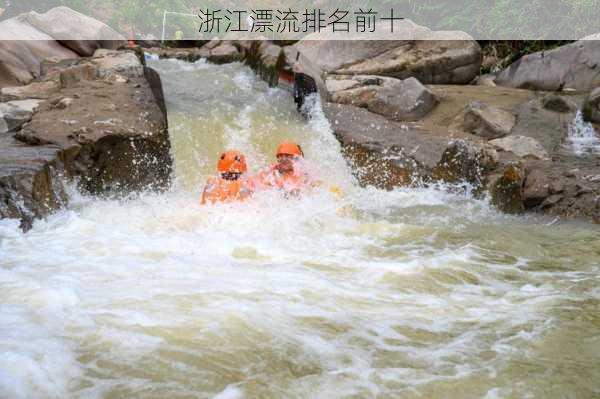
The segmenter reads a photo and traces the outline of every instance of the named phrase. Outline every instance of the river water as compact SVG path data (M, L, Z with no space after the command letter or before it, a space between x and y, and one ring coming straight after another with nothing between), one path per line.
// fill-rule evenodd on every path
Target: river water
M175 184L169 193L149 193L127 199L101 199L82 196L72 189L71 207L35 224L27 235L20 232L15 221L0 221L0 398L600 398L600 230L596 225L556 222L548 218L505 216L466 194L433 189L400 189L388 192L356 186L317 104L308 122L297 113L289 93L269 88L241 64L216 66L167 60L151 62L161 73L167 97L175 167ZM245 203L201 208L198 200L203 181L214 172L217 157L224 148L238 148L247 154L252 172L271 163L277 142L291 137L303 145L309 167L324 183L324 188L301 199L287 200L270 191ZM339 199L325 188L329 185L340 186L346 195Z

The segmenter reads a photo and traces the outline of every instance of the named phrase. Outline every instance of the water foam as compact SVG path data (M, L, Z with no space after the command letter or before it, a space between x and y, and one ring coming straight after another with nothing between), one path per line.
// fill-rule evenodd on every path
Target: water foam
M575 154L579 156L590 154L600 154L600 139L592 124L584 120L582 112L578 109L575 119L569 124L567 138L568 145Z
M177 178L182 182L165 194L146 193L128 198L93 198L71 191L70 208L35 223L30 233L22 234L14 221L0 221L0 396L20 398L53 397L278 397L409 396L482 397L507 393L522 396L525 389L543 389L564 370L557 359L552 366L539 362L550 374L542 378L526 372L550 332L561 330L565 307L600 299L600 293L590 281L597 277L595 243L600 240L597 230L575 226L558 226L554 231L526 220L498 215L488 204L463 193L431 188L383 190L357 188L316 99L308 122L295 112L293 101L280 90L268 88L239 65L191 71L183 77L178 63L159 61L156 66L163 73L170 110ZM287 137L300 141L316 174L327 184L302 198L287 200L276 192L261 192L247 202L201 207L198 203L201 182L214 172L215 153L235 144L248 154L253 172L269 164L276 143ZM192 76L220 82L214 92L186 92L181 96L203 100L203 108L193 108L179 97ZM573 332L586 340L593 332L591 325L583 320ZM585 393L593 380L569 373ZM340 199L328 190L328 184L341 185L346 195ZM513 387L515 373L530 384ZM572 350L574 341L560 341Z

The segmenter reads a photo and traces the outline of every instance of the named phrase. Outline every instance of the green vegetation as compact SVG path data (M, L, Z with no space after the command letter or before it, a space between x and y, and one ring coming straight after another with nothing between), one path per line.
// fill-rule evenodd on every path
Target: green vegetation
M6 9L5 10L0 19L8 19L25 12L34 11L42 13L53 7L62 6L67 6L83 13L89 13L91 5L89 1L83 0L5 0L0 0L0 8Z
M530 0L526 1L508 0L458 0L450 1L428 0L397 0L388 4L400 8L408 15L414 16L414 22L421 23L435 30L456 29L467 31L475 37L482 37L498 39L508 39L518 37L535 38L539 40L550 39L557 39L553 35L557 32L568 32L572 40L598 32L589 31L590 27L598 30L598 21L600 17L600 0ZM540 31L546 32L543 36L537 35ZM545 22L542 27L539 21Z
M556 41L534 40L495 40L493 41L479 41L482 49L484 59L481 70L482 74L497 72L505 68L523 56L529 54L541 51L550 50L568 43L571 41Z
M192 13L192 7L189 1L181 0L154 0L146 1L141 8L139 0L108 0L107 2L112 4L112 15L109 24L116 27L141 26L145 27L151 32L156 33L162 31L163 11L165 10L184 13ZM179 28L184 31L189 30L195 30L196 21L191 18L178 18L176 22L173 22L173 17L170 17L169 32L169 36L173 36L175 31Z

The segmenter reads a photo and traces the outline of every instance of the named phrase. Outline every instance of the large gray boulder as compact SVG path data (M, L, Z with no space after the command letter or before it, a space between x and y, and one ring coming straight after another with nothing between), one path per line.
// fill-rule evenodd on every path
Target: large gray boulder
M236 47L231 44L225 42L211 49L207 57L208 61L219 64L229 63L242 60L242 55Z
M13 101L4 103L0 103L0 134L10 132L16 130L31 119L32 116L39 106L39 100L22 100L20 101Z
M33 27L46 34L81 56L92 56L96 50L100 48L111 49L116 49L126 43L125 38L107 25L95 19L80 13L67 7L56 7L44 13L40 14L33 11L23 15L23 20Z
M564 89L572 89L584 91L591 90L596 87L600 86L600 33L550 51L544 51L524 56L501 73L496 80L496 84L504 86L533 89L537 90L556 91Z
M119 51L103 49L98 49L94 54L92 61L92 64L97 67L99 78L108 78L122 75L130 78L135 77L140 77L144 75L144 71L143 66L133 51Z
M424 134L416 129L397 122L391 121L380 115L370 112L366 109L344 104L327 103L324 107L324 112L330 123L334 134L341 144L343 153L353 166L353 171L362 185L369 185L388 190L398 186L404 186L417 184L423 179L428 179L447 146L448 138Z
M0 22L0 87L20 85L27 84L40 76L43 61L48 60L55 62L68 59L75 59L81 56L91 56L98 48L105 48L114 49L125 43L123 37L106 25L101 22L65 7L57 7L44 14L39 14L34 11Z
M49 59L58 61L70 58L78 58L77 54L61 45L50 36L30 26L22 15L14 18L0 22L0 86L11 86L21 84L26 84L40 75L42 60Z
M425 84L466 84L473 80L479 73L482 58L480 45L464 32L435 32L405 19L398 27L398 33L393 37L401 37L406 40L361 40L357 36L356 40L315 40L314 34L307 36L295 45L299 51L328 73L388 76L400 79L414 77Z
M583 108L583 113L586 120L595 123L600 123L600 86L592 91L586 99Z
M327 84L330 89L342 89L331 92L331 102L352 105L368 109L370 111L396 121L413 121L421 119L437 105L438 100L434 93L414 78L410 78L403 80L362 75L353 77L351 76L341 79L341 84L336 84L334 79L329 79Z
M509 135L516 123L516 117L510 112L472 100L467 106L455 119L452 127L481 137L487 139L496 139Z
M511 152L519 157L532 157L541 160L548 160L549 156L543 146L536 140L530 137L516 135L512 135L503 138L492 140L489 143L498 148L499 150Z

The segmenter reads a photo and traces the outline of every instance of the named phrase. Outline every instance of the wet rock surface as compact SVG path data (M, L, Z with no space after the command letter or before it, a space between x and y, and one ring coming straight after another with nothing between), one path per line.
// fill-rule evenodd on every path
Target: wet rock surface
M69 181L77 182L80 189L91 194L120 193L148 189L165 189L169 184L171 165L166 117L160 79L152 75L152 70L143 66L133 52L98 50L94 57L79 59L76 64L57 70L45 77L58 86L47 94L45 101L30 100L2 103L3 107L17 103L30 111L21 127L0 136L3 144L0 153L0 217L20 218L23 229L29 228L35 218L43 217L67 203L63 185ZM16 88L5 92L16 93Z
M60 159L60 149L56 146L27 146L7 134L0 134L0 218L10 218L19 219L24 230L30 228L35 219L44 217L67 203L67 198L64 188L61 174L62 166Z
M456 183L467 182L479 188L483 187L486 181L486 177L489 172L495 170L498 165L499 156L496 150L492 147L483 143L473 142L461 139L449 142L434 170L434 176L436 180L452 183Z
M562 189L552 182L546 174L543 169L537 168L529 172L524 183L523 192L523 197L524 205L528 208L532 208L540 205L545 200L550 197L551 190L554 193L559 193L563 191Z
M517 164L511 164L506 167L499 173L494 173L488 176L488 184L487 188L490 194L492 203L500 210L506 213L514 214L523 212L525 210L523 189L524 179L524 174L521 165Z
M283 48L269 41L262 41L257 43L235 42L237 44L244 55L244 62L248 65L265 81L271 86L277 86L279 79L279 71L284 68L285 56Z
M371 185L388 190L399 185L403 186L417 184L422 179L429 179L431 174L447 145L447 140L441 137L425 136L415 128L393 121L388 120L384 117L351 105L329 103L325 107L325 113L331 124L333 132L341 143L345 155L351 162L355 168L356 177L362 184Z

